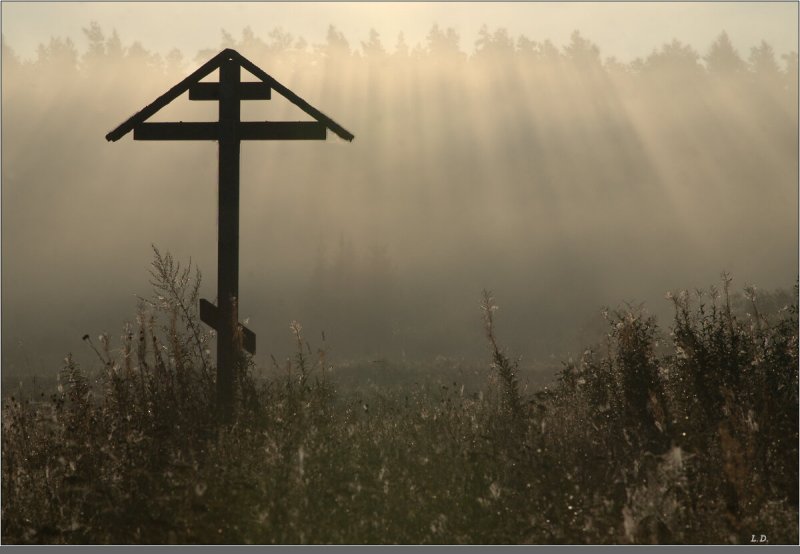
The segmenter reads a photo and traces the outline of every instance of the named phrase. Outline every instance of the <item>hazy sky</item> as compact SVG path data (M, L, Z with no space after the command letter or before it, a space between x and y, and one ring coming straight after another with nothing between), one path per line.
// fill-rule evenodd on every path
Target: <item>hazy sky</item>
M6 2L2 3L2 31L7 41L24 58L34 57L37 45L52 36L71 37L82 51L85 42L81 29L96 20L105 30L117 29L124 44L138 39L148 49L164 52L177 47L191 58L200 49L218 46L222 28L238 36L244 26L250 26L257 36L264 36L275 27L280 27L314 44L323 42L329 24L336 25L355 46L374 28L381 34L387 47L393 49L399 32L403 32L411 46L423 41L432 24L454 28L461 34L461 48L470 51L481 25L485 23L492 29L504 26L514 37L523 34L538 40L548 38L558 45L566 44L573 29L578 29L588 38L601 45L603 57L614 56L625 61L648 54L656 46L676 38L704 51L722 29L726 30L737 48L745 55L751 47L766 38L779 54L797 49L797 2L640 2L599 3L585 2L365 3L270 2L262 3L167 2Z

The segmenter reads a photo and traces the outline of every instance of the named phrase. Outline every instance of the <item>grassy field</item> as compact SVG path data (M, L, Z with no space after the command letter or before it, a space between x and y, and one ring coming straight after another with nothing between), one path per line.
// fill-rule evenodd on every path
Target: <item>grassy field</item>
M607 341L586 350L580 360L564 364L551 386L521 386L520 369L494 332L495 300L486 292L482 304L488 351L484 370L445 361L404 368L384 362L387 381L358 388L346 382L359 368L331 368L324 351L307 344L299 324L291 324L298 350L285 362L276 361L267 379L245 362L238 373L236 423L222 427L215 422L213 363L208 349L212 338L197 324L197 280L167 256L157 255L153 271L156 294L143 306L117 348L105 337L95 346L100 367L86 372L68 359L54 391L4 398L2 421L2 541L6 543L746 543L763 533L770 543L798 543L798 329L796 291L787 305L764 308L754 288L735 295L726 276L719 290L674 293L675 318L663 331L642 310L609 311Z

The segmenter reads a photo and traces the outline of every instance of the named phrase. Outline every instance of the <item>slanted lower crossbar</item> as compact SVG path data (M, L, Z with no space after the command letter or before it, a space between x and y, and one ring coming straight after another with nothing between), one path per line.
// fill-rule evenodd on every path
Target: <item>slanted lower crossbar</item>
M205 299L200 299L200 313L199 311L200 319L210 327L217 330L219 326L219 309L212 303ZM241 344L244 349L252 355L256 354L256 337L255 333L240 323L238 323L238 330L240 334Z

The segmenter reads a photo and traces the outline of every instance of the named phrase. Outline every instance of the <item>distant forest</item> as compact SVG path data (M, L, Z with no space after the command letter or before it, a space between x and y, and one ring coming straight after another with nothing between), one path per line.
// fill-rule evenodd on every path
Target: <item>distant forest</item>
M654 49L650 55L625 63L613 57L602 58L600 48L577 30L573 32L569 44L559 47L549 40L537 41L522 35L513 38L504 27L492 31L484 24L470 54L464 52L458 32L451 28L443 29L433 24L424 43L409 47L401 32L393 48L387 49L379 33L372 29L366 41L351 42L331 24L325 44L313 44L278 27L265 38L257 36L250 27L244 27L239 38L223 29L219 47L238 49L268 65L277 72L288 66L290 71L311 70L328 61L377 64L385 70L403 62L446 61L474 64L495 63L521 70L535 71L544 67L584 71L597 69L613 80L625 76L646 78L654 73L668 71L665 80L681 80L684 86L704 85L708 78L739 78L785 89L797 86L798 52L777 54L765 39L744 56L735 49L724 30L703 54L677 39ZM91 74L95 69L109 70L108 63L125 70L134 69L145 72L181 73L193 64L178 48L165 54L149 51L138 40L125 46L115 30L109 34L93 21L83 32L88 42L87 51L80 53L71 38L52 37L48 44L39 44L35 61L22 61L3 37L3 56L8 71L31 69L45 70L50 66ZM200 64L218 51L214 48L199 51L193 59Z
M105 145L103 135L222 48L233 47L353 132L356 142L340 147L280 144L243 157L242 183L267 183L242 192L243 307L266 336L285 336L287 321L302 320L313 336L332 328L339 355L484 355L474 304L481 287L491 287L507 304L505 338L514 349L536 359L579 347L592 337L574 336L601 306L635 298L670 313L664 291L715 282L721 270L766 287L790 287L796 277L797 52L776 53L767 41L739 53L723 31L703 52L677 40L655 47L649 56L627 62L601 56L601 48L576 30L565 46L484 27L471 50L454 30L433 26L422 44L409 46L401 37L391 46L375 31L356 41L330 26L325 43L317 45L277 28L262 38L246 27L239 36L223 31L219 47L197 53L156 53L92 22L83 30L89 46L80 52L72 38L54 37L39 46L35 59L24 62L3 39L3 198L4 318L4 347L24 337L44 337L44 326L71 330L77 316L56 311L64 298L44 291L54 270L88 298L100 292L99 309L130 315L129 291L143 287L150 242L199 263L213 286L214 157L200 147ZM122 317L96 314L91 323L114 330ZM48 323L35 316L37 306L50 306Z

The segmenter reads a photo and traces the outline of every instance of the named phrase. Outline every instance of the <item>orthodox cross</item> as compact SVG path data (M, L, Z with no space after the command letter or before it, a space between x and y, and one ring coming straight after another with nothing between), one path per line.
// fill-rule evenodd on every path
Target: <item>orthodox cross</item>
M200 299L200 319L217 331L217 405L222 421L230 421L232 416L235 369L241 358L241 348L255 354L255 334L238 322L239 214L239 190L240 144L242 140L325 140L328 130L350 142L354 136L233 49L225 49L154 101L106 135L107 141L117 141L132 130L134 140L215 140L219 145L218 190L219 197L218 240L218 306L204 299ZM240 121L240 100L269 100L273 90L315 119L309 122ZM188 90L190 100L218 100L219 116L218 122L146 122L151 116ZM199 82L217 68L219 72L219 83ZM241 68L261 80L254 82L241 82Z

